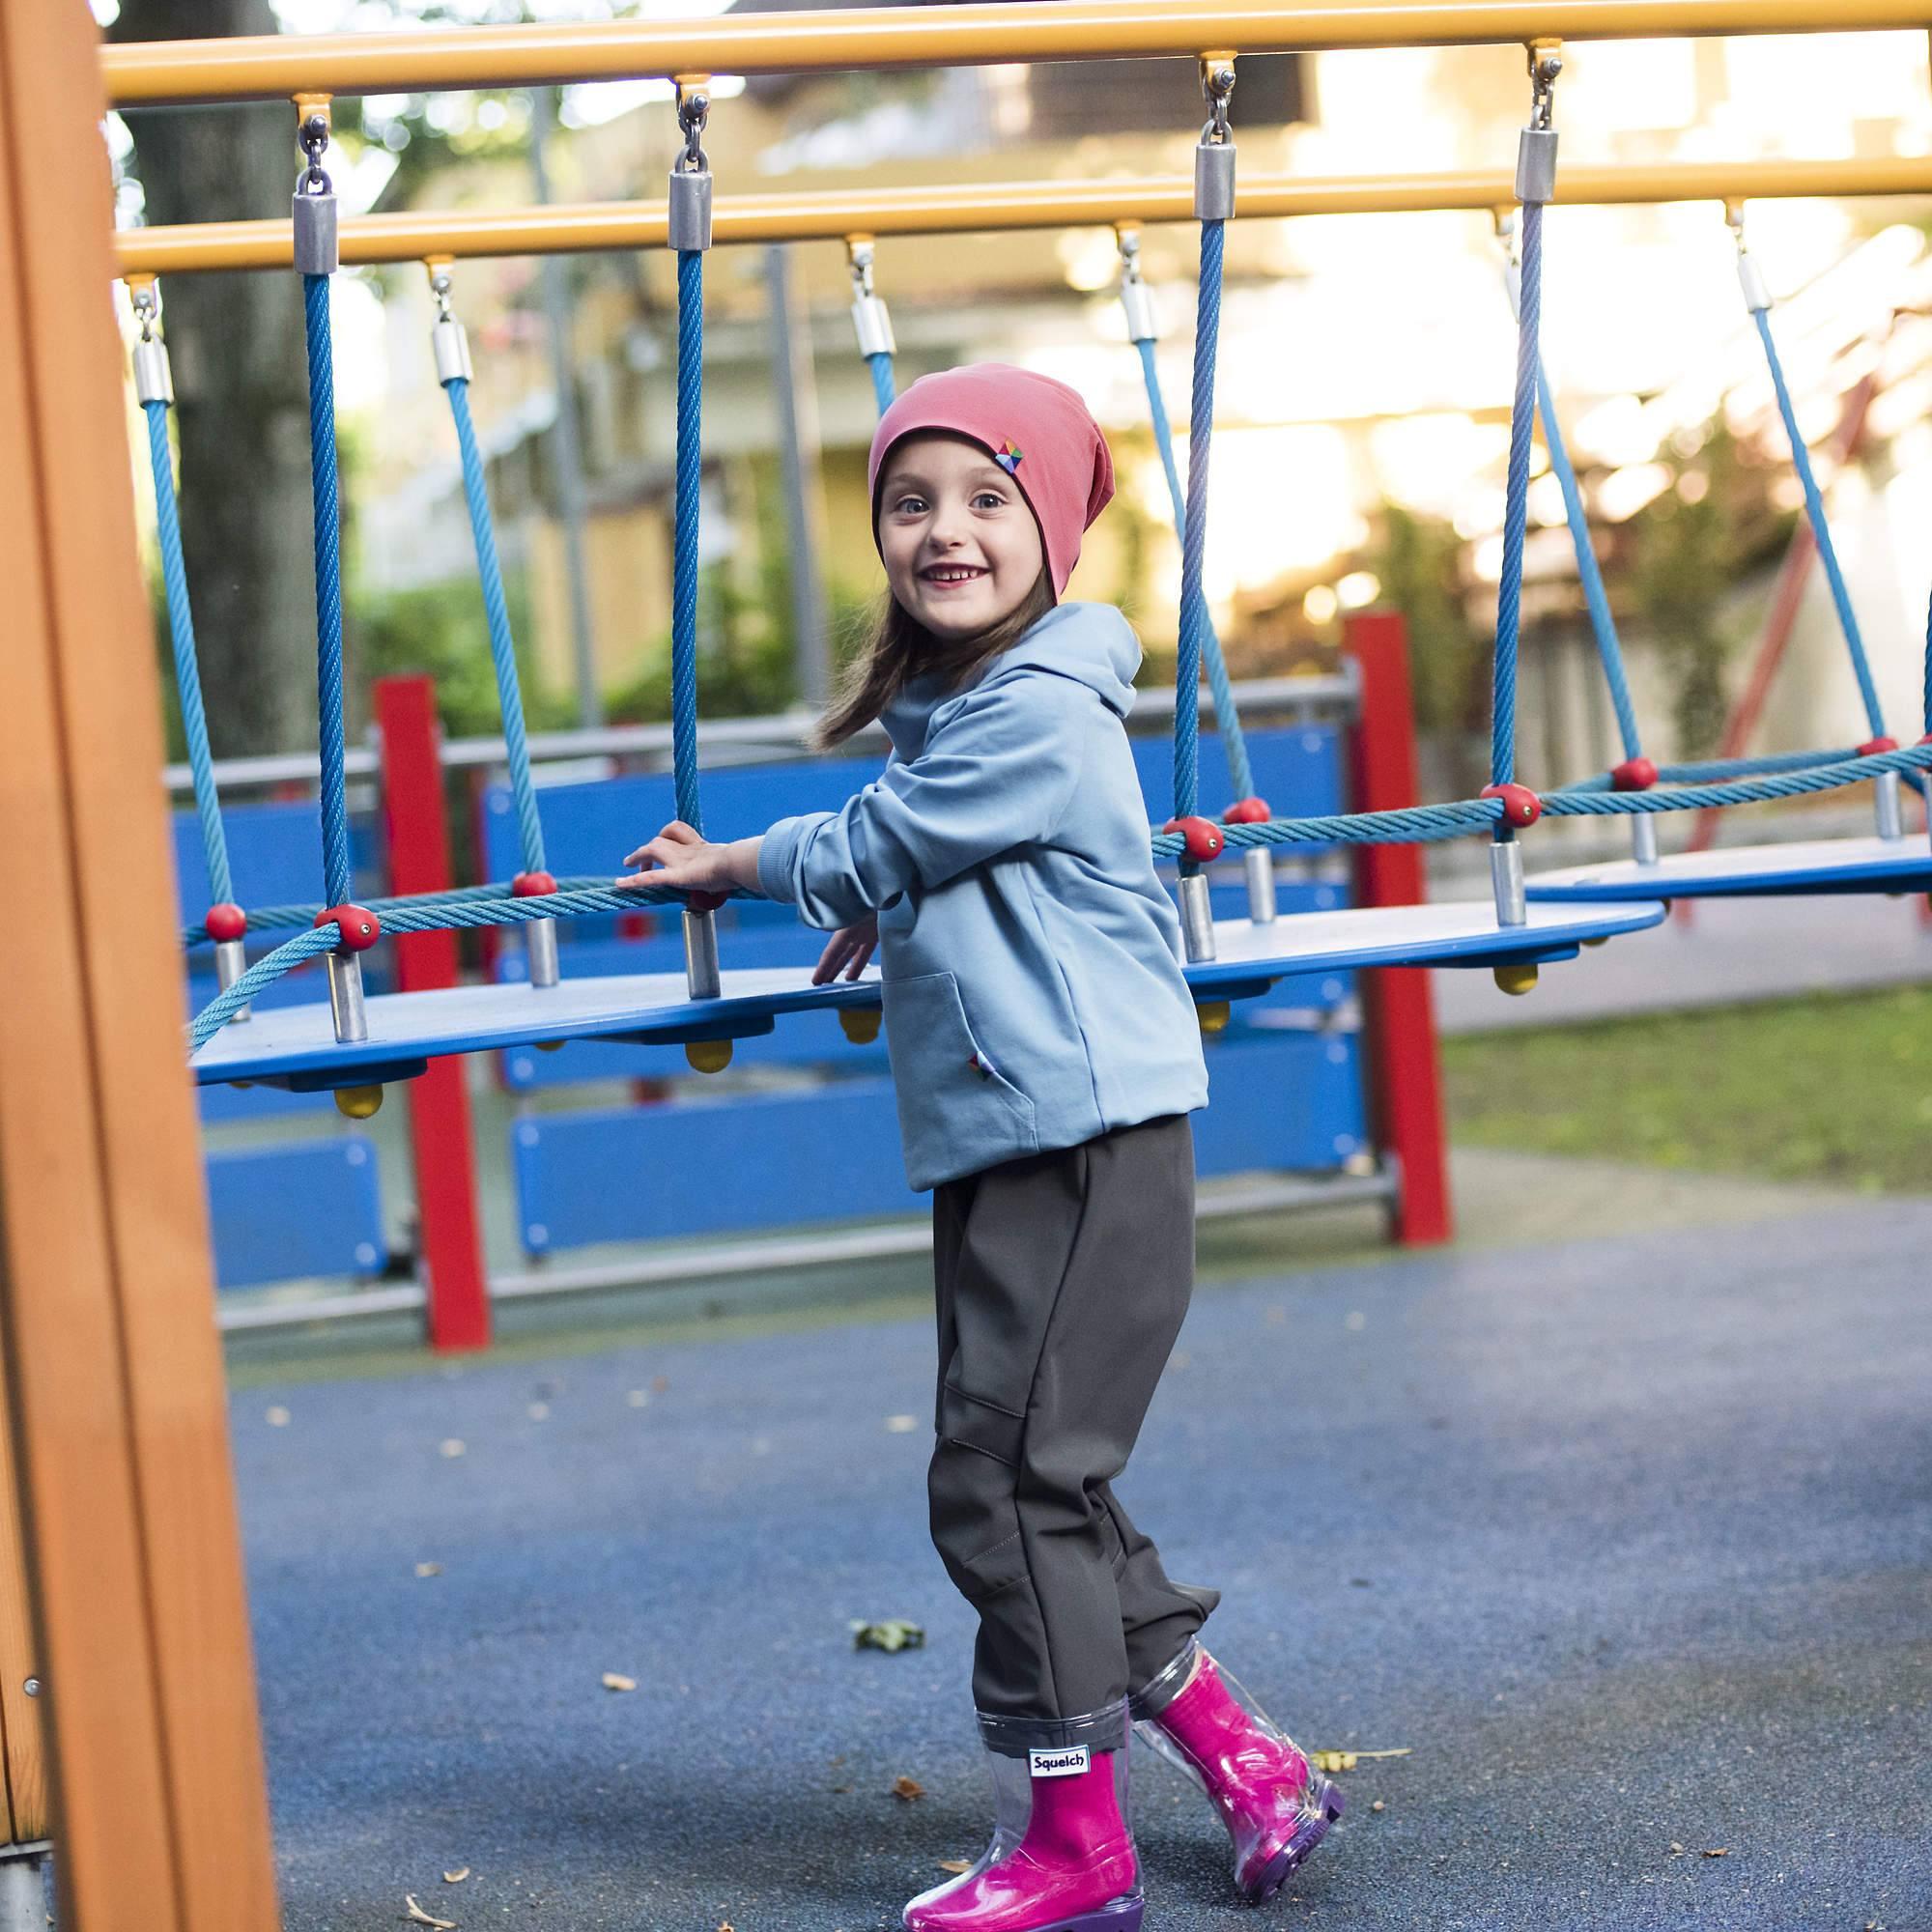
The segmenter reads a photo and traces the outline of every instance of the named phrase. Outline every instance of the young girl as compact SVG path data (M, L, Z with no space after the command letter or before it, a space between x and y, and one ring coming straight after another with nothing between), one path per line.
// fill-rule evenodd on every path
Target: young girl
M1179 921L1151 862L1149 823L1123 724L1142 651L1114 607L1060 601L1087 529L1114 493L1102 434L1071 388L1018 368L983 363L917 381L881 419L869 455L874 532L891 593L876 638L819 732L827 746L880 718L894 746L885 774L838 811L781 820L761 837L711 844L678 822L628 856L639 878L700 892L738 887L795 904L808 923L835 930L814 978L856 977L880 947L886 1026L910 1185L933 1189L938 1335L937 1443L927 1477L933 1539L953 1581L980 1614L972 1690L996 1785L996 1832L978 1865L906 1906L910 1932L1136 1932L1144 1907L1124 1800L1128 1723L1197 1779L1234 1836L1236 1885L1254 1902L1271 1895L1342 1810L1341 1797L1219 1671L1195 1635L1218 1595L1174 1582L1113 1493L1191 1296L1194 1225L1191 1111L1207 1103L1206 1074L1192 1002L1178 965Z

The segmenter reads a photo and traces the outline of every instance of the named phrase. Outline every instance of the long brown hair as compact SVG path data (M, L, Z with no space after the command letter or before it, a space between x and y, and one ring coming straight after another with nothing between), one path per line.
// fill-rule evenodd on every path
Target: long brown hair
M868 639L853 659L838 695L812 733L813 748L830 750L879 717L911 678L931 675L944 679L943 689L954 689L993 658L1013 646L1024 633L1054 608L1055 597L1044 566L1030 591L1006 617L977 637L952 640L939 639L907 613L888 589Z

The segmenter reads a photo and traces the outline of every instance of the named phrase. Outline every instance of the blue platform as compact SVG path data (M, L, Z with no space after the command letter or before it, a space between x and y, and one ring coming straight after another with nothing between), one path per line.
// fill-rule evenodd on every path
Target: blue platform
M1932 847L1923 837L1888 840L1872 838L1719 848L1662 857L1653 866L1626 860L1529 875L1526 894L1531 901L1551 904L1729 896L1788 896L1932 891Z

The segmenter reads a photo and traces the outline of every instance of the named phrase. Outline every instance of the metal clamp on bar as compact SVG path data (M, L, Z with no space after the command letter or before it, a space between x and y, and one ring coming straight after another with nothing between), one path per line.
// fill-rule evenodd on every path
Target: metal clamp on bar
M1213 962L1217 957L1209 881L1205 871L1184 874L1179 879L1178 888L1186 960L1192 964Z
M1554 84L1562 70L1560 43L1551 41L1532 42L1528 51L1528 66L1533 87L1531 122L1520 131L1515 188L1520 203L1547 204L1554 197L1558 138L1552 124Z
M129 283L130 305L142 331L131 355L137 401L144 405L156 402L172 405L174 400L169 360L165 345L154 332L159 314L159 299L156 286L151 277Z
M303 113L298 139L308 161L293 195L294 268L303 275L332 275L339 267L338 210L331 183L320 160L329 142L329 120L325 108L304 97L298 104Z
M1194 185L1194 216L1205 221L1227 221L1236 213L1236 148L1229 123L1229 99L1236 82L1234 54L1212 54L1202 57L1202 85L1210 111L1196 151Z
M1507 927L1524 926L1527 923L1523 859L1521 843L1512 836L1493 839L1490 847L1492 886L1498 924Z
M886 303L873 290L874 245L870 239L853 238L847 241L849 264L854 298L850 311L861 355L896 355L896 344Z
M1745 231L1743 206L1736 201L1726 203L1726 220L1736 240L1740 283L1747 311L1754 315L1769 311L1774 303L1755 259L1748 251Z
M716 999L722 996L722 981L714 913L711 909L694 910L687 907L682 917L688 989L693 1000Z
M1896 773L1881 774L1875 781L1875 817L1877 836L1883 840L1897 841L1904 838L1900 775Z
M473 372L465 326L454 316L451 303L453 286L450 263L439 259L426 264L438 314L430 333L439 384L444 386L453 381L472 382Z
M706 251L712 244L712 175L701 144L710 103L708 75L688 75L677 78L677 117L686 144L668 178L668 246L680 253Z
M1145 281L1140 263L1140 236L1138 226L1122 224L1116 231L1122 262L1121 298L1126 320L1128 340L1136 344L1157 340L1159 335L1151 290ZM1228 151L1232 157L1232 144Z
M340 1043L361 1043L369 1037L360 956L381 935L380 919L360 906L346 904L324 909L312 923L318 927L336 925L340 942L326 957L328 994L335 1039Z

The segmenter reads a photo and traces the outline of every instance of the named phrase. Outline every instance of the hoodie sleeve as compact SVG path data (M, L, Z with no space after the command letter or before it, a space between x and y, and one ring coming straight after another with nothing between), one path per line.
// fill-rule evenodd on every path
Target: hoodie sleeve
M795 903L807 923L827 928L847 924L890 903L914 885L933 889L980 863L1052 835L1078 783L1082 739L1076 707L1097 701L1086 688L1053 675L1009 676L969 692L914 761L890 763L883 775L838 811L782 819L766 831L759 858L759 887L770 897Z

